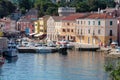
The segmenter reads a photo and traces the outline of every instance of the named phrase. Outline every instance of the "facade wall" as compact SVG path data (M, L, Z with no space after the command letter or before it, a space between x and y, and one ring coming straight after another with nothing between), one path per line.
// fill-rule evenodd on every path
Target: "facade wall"
M118 45L120 45L120 19L118 19L118 23L117 34Z
M39 22L38 20L39 24L39 28L40 28L39 34L42 34L40 35L44 34L44 29L45 29L44 25L44 21L43 18L39 18Z
M75 34L75 30L76 22L74 21L62 21L61 35L63 39L72 41L76 41L75 37L76 35Z
M56 42L58 39L58 41L63 39L60 37L61 33L62 22L60 21L56 21L55 24L55 38Z
M115 19L77 19L76 24L76 32L77 42L85 43L89 44L93 44L98 45L101 43L104 45L109 45L110 43L110 39L111 37L112 41L116 41L117 39L117 20ZM112 35L110 35L110 30L112 30Z
M34 25L35 33L39 33L39 24L37 19L34 23Z
M20 31L25 31L26 34L29 34L31 30L30 27L31 24L33 24L29 21L23 21L25 20L21 21L18 21L17 24L17 29Z
M55 22L53 18L51 16L47 21L47 39L50 40L54 41L55 39Z

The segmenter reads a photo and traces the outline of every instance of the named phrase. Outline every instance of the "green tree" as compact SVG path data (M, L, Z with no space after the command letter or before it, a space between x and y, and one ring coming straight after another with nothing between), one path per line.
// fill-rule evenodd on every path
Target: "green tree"
M76 5L77 11L78 12L85 12L89 11L89 7L87 3L85 2L78 2L80 3Z
M54 14L58 14L56 13L58 6L57 5L53 3L49 0L36 0L35 3L35 9L36 7L39 11L39 16L42 16L48 14L53 15Z
M32 4L31 0L19 0L18 3L18 5L20 9L22 12L22 13L26 13L24 12L32 8L33 6L33 2Z
M47 7L46 14L47 15L58 15L57 8L53 7L49 7L48 9Z
M57 15L58 14L57 11L58 7L67 7L65 6L72 7L76 7L76 11L79 12L85 12L96 11L99 9L97 8L104 9L108 6L109 7L114 7L115 5L115 4L114 0L72 0L72 2L65 2L65 0L62 0L57 3L55 3L55 4L50 1L52 0L35 0L35 5L34 3L35 9L36 7L39 11L39 16L46 15L47 14L54 15L52 14Z
M105 65L105 70L110 73L110 75L112 79L113 80L120 80L120 62L116 65L109 64Z
M0 17L3 17L8 15L12 13L12 11L13 13L16 8L16 6L9 1L7 0L0 0Z

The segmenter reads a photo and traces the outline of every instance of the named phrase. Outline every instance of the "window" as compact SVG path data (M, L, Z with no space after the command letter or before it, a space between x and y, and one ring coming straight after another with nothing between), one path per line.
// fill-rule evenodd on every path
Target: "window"
M34 25L37 26L37 24Z
M88 45L90 42L90 37L88 37Z
M81 23L82 25L82 20Z
M90 21L88 21L88 25L90 25Z
M63 31L64 32L66 32L64 28Z
M112 34L112 30L110 30L110 36L114 35Z
M95 25L95 21L93 21L93 25Z
M110 21L110 26L114 24L112 23L114 22Z
M78 23L79 25L79 20Z
M79 34L79 30L78 28L77 34Z
M90 33L90 28L88 31L89 35Z
M81 36L82 34L82 28L81 30Z
M98 33L99 35L101 32L99 28Z
M1 24L1 28L2 27L5 25Z
M98 25L101 25L100 21L98 21Z
M109 46L112 42L112 38L110 38L109 41Z
M70 32L69 28L68 30L67 28L67 32Z
M73 29L71 29L71 32L73 32Z
M93 37L95 35L95 31L93 29Z
M71 24L67 23L68 26Z

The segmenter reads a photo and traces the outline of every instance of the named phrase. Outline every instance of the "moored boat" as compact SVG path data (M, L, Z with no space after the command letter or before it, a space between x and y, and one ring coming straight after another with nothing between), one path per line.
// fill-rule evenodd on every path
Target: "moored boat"
M0 65L4 64L5 61L4 57L0 56Z
M22 47L17 47L19 53L50 53L57 52L57 48L55 47L46 46L40 45L35 45L33 46L28 46L24 47L20 46Z
M59 50L55 47L45 46L37 46L36 48L36 52L39 53L50 53L57 52Z
M17 57L18 55L15 42L11 40L8 42L8 47L6 51L3 52L3 56L12 57Z
M58 52L61 53L66 53L67 52L67 48L66 44L63 44L59 45L59 47Z
M58 41L57 40L56 45L60 45L64 44L65 45L67 49L71 49L74 48L74 45L72 44L73 43L65 40L61 40L63 41Z

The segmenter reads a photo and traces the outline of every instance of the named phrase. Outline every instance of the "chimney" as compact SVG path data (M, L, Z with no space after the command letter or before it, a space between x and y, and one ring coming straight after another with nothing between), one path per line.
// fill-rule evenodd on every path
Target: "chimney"
M98 13L100 13L100 8L98 8Z

